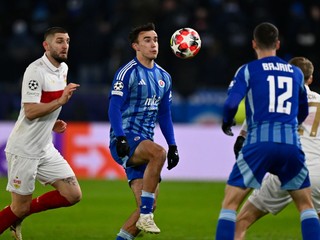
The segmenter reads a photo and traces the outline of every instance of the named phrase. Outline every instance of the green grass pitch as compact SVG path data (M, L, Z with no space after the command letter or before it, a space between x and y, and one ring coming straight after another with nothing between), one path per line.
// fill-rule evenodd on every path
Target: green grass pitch
M133 196L126 181L96 180L80 180L83 193L83 200L75 206L48 211L32 215L25 219L23 223L23 239L30 240L88 240L95 239L114 240L122 224L134 209ZM162 180L155 219L162 232L158 235L142 234L136 239L152 240L205 240L214 239L215 229L223 195L225 183L221 182L212 182L170 181ZM268 215L252 226L247 235L247 240L296 240L301 239L299 215L293 204L290 204L284 211L277 216ZM6 178L0 178L0 209L9 204L10 194L5 191ZM43 187L37 183L35 196L51 190L51 186ZM11 239L9 231L5 231L0 239Z

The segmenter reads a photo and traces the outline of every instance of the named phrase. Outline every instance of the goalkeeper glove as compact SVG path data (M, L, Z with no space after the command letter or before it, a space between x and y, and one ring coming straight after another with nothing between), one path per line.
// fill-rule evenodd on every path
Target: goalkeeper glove
M130 151L130 147L128 143L127 138L124 136L119 136L118 138L117 136L116 150L119 157L122 158L129 155Z
M179 160L179 156L178 152L177 147L176 145L169 145L169 148L167 156L167 162L168 164L167 169L170 170L176 166L178 164Z
M231 123L229 121L228 123L223 121L222 124L222 129L225 134L229 136L233 136L234 135L232 131L231 127L236 125L236 123L234 119L233 119Z
M245 138L244 137L240 135L241 136L238 136L234 145L234 152L237 159L239 153L242 148L243 144L245 140Z

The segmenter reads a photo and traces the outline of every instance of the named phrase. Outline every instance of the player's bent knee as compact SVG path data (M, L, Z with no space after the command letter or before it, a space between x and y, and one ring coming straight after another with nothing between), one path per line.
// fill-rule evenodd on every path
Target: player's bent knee
M62 194L70 204L71 205L73 205L79 202L82 198L82 194L81 190L77 190L79 189L75 190L68 191L64 194Z
M80 202L80 201L82 198L82 193L80 192L76 193L75 193L70 196L68 200L70 203L71 204L73 205L79 202Z
M154 150L149 157L149 162L153 162L153 164L158 164L156 165L162 166L164 163L166 159L166 153L165 149L161 148L157 148L159 149Z
M165 150L166 149L161 148L157 153L157 155L156 159L162 160L161 161L161 162L165 162L166 158L166 154L167 154Z

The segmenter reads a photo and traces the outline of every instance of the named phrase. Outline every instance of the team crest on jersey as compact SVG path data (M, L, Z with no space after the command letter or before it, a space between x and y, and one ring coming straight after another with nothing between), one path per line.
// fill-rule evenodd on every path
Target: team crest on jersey
M122 81L117 81L116 83L115 81L113 88L114 86L114 90L119 91L121 91L122 90L124 86Z
M134 139L134 141L136 141L140 140L140 136L136 136Z
M33 91L37 89L39 86L39 82L38 84L37 80L30 80L28 84L29 89Z
M162 88L165 86L165 82L162 80L158 80L158 85Z

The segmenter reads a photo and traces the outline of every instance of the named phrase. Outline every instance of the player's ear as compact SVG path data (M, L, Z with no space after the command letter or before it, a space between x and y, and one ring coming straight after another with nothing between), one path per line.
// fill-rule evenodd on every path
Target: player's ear
M252 47L255 51L257 49L257 45L255 40L252 40Z
M277 51L280 47L280 41L278 40L276 44L276 49Z
M132 47L135 51L139 51L140 50L138 44L134 42L133 44L132 42Z
M48 48L48 44L47 41L43 41L42 45L43 45L44 48L47 52Z
M307 81L307 85L310 85L313 81L313 75L311 75Z

